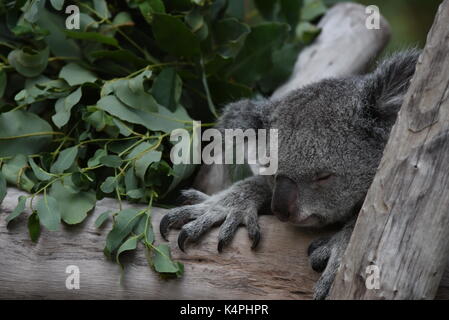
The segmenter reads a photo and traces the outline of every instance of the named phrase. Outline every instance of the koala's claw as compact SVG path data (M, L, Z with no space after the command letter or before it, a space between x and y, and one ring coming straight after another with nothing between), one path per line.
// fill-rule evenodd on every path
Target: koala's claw
M223 248L225 245L225 241L222 239L221 238L218 242L217 249L217 251L221 253L223 249Z
M331 252L328 247L323 246L319 248L318 248L314 251L310 257L310 263L313 270L317 272L323 272L325 269L328 263L330 256Z
M188 239L188 235L186 230L181 230L180 234L179 232L178 241L177 239L179 249L183 252L185 252L185 244Z
M167 240L169 231L172 228L180 228L187 223L192 220L198 217L202 212L194 205L185 205L187 206L178 207L170 210L161 220L159 228L160 233L164 240Z
M257 231L251 238L251 234L250 237L253 241L251 246L251 250L252 249L254 250L258 245L260 241L260 238L261 236L259 231Z
M184 253L186 242L195 242L205 233L214 226L222 224L219 231L217 249L220 253L225 246L229 244L234 236L240 225L246 225L249 237L252 242L251 248L254 249L260 241L260 230L257 219L257 211L250 203L230 201L226 195L209 196L195 190L188 190L182 192L184 199L186 199L188 204L183 206L171 209L161 220L159 229L162 237L167 240L170 228L181 228L178 238L178 246Z
M330 248L326 245L330 242L330 236L325 238L321 238L314 241L310 244L307 252L310 260L310 264L313 270L317 272L323 272L327 265L331 252Z
M163 239L167 241L167 238L170 225L170 220L168 215L166 215L161 219L159 228L160 232L161 235Z

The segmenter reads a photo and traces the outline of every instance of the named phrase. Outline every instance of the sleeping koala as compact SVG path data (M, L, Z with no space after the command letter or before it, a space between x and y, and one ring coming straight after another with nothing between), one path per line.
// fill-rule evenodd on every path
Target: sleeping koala
M355 221L382 156L384 148L415 69L419 51L413 49L398 53L381 63L373 73L361 76L325 80L300 88L279 101L268 101L258 102L243 100L227 106L218 124L218 128L245 129L278 128L278 172L273 176L253 176L238 182L220 193L210 196L192 189L182 192L189 204L170 210L163 218L160 225L160 232L166 238L169 228L182 228L177 241L182 251L186 241L195 241L210 228L220 223L218 251L228 244L240 225L246 225L253 248L258 244L260 237L258 214L270 211L282 221L305 227L320 227L332 224L342 224L341 230L331 237L313 241L308 250L312 269L323 272L315 287L315 299L324 299L328 293L351 235Z

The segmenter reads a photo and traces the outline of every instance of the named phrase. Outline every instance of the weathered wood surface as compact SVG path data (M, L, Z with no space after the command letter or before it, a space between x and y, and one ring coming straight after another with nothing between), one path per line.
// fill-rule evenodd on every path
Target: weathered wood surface
M427 43L418 63L414 76L395 125L393 129L377 174L366 198L349 245L331 292L331 298L342 299L433 299L439 286L449 255L449 28L449 0L445 0L441 5L427 39ZM371 264L376 265L380 272L380 288L368 290L365 285L366 267Z
M290 92L303 86L327 78L345 76L364 72L371 64L386 45L390 36L390 28L385 19L381 16L380 29L366 29L365 22L367 17L364 6L354 3L339 3L329 10L319 23L321 32L313 44L304 49L299 55L290 79L273 93L272 99L279 99ZM212 194L225 188L232 184L225 166L221 165L202 165L195 181L195 187L205 193Z
M240 228L232 244L220 254L216 251L218 230L214 230L198 245L189 245L187 253L183 253L177 248L176 241L177 232L172 232L169 239L174 258L185 265L185 275L178 279L162 280L154 271L149 268L142 248L134 254L124 256L125 268L123 284L119 284L120 270L118 265L106 259L103 253L106 235L110 227L110 223L99 230L94 225L95 218L106 210L117 208L117 202L112 199L104 199L98 203L94 212L79 226L65 227L59 232L43 231L37 245L31 242L27 233L26 222L23 218L12 222L8 230L5 226L5 218L15 207L18 196L25 194L18 190L11 188L1 208L0 223L0 299L18 298L45 299L235 299L310 299L312 295L312 288L319 275L309 268L306 251L308 244L319 234L303 232L280 222L272 216L261 216L262 239L257 251L251 250L246 231ZM77 265L80 270L80 290L67 290L65 284L67 278L66 269L70 265ZM165 209L153 209L153 225L157 227ZM160 237L159 232L155 231L157 243L165 242Z

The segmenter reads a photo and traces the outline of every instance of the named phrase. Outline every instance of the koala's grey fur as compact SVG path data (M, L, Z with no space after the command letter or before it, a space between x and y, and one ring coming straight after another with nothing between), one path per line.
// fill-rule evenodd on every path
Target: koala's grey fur
M409 85L420 51L412 49L396 54L382 62L373 73L367 75L325 80L306 86L277 101L258 101L243 100L227 105L218 124L218 128L243 129L275 128L279 130L278 171L275 176L256 176L250 177L213 196L209 196L194 190L184 191L184 195L190 202L183 206L170 210L161 222L160 229L164 237L171 227L182 228L177 242L182 250L186 241L196 241L200 236L214 225L221 224L219 235L219 251L231 240L240 224L246 226L254 247L258 243L260 236L257 218L262 211L271 211L282 220L302 226L322 226L338 223L346 224L341 230L328 239L319 239L311 244L309 252L312 269L324 271L315 288L315 298L322 299L326 297L350 237L356 217L377 169L390 131Z

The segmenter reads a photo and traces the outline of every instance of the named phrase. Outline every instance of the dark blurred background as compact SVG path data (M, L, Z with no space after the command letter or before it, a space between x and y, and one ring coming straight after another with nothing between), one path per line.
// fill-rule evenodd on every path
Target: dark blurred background
M433 20L441 0L357 0L356 2L366 5L375 5L379 7L381 14L389 21L392 31L392 35L389 46L387 47L386 52L390 52L407 47L416 45L420 47L424 46L427 34L433 22Z

